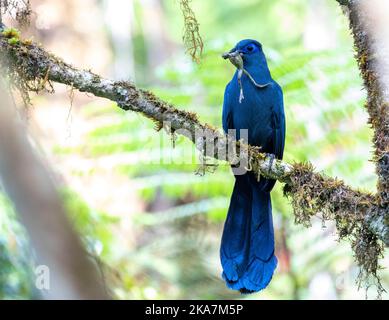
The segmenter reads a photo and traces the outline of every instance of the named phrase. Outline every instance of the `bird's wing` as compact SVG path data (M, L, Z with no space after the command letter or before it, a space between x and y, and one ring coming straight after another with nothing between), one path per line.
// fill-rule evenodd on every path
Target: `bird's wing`
M283 98L282 89L277 84L274 89L274 96L272 106L271 122L272 134L270 135L270 139L269 144L267 148L268 152L273 153L277 159L282 159L283 155L284 148L285 142L285 130L286 132L285 123L285 119L283 102Z
M277 159L282 159L283 155L284 148L285 142L285 119L283 101L283 96L281 87L277 83L274 87L272 94L272 99L271 118L270 116L271 124L271 131L267 142L263 149L267 153L274 154ZM271 191L276 181L272 179L261 178L261 180L258 184L262 190L269 192Z
M222 123L223 129L225 133L228 133L228 129L233 129L232 112L231 96L230 83L228 83L225 89L224 96L223 104L222 119Z

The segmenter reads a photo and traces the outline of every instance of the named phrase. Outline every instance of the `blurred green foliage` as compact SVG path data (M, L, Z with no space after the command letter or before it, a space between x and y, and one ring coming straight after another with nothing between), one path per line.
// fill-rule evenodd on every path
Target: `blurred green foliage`
M333 225L322 226L320 218L313 219L311 228L296 227L289 201L283 197L281 184L277 184L272 194L273 210L279 266L269 288L255 295L242 296L225 288L221 280L218 250L222 228L234 180L227 165L220 163L214 173L196 174L199 156L193 145L183 137L178 137L173 148L171 137L162 130L157 133L153 128L153 123L138 114L124 112L111 103L93 103L82 107L82 117L96 124L77 145L57 145L52 151L59 157L81 156L86 159L104 159L110 162L110 173L130 179L130 186L145 205L145 210L132 216L134 245L130 248L123 245L115 235L115 227L122 222L84 202L80 196L69 190L63 192L66 206L73 221L85 240L90 251L104 261L110 287L118 298L199 298L296 299L311 298L326 285L331 298L364 298L364 292L357 292L354 281L358 271L353 262L351 250L346 242L337 243ZM373 191L375 187L374 165L370 162L372 132L366 124L367 116L363 108L364 93L347 31L347 21L334 3L328 4L336 22L338 45L333 49L310 51L304 48L302 36L305 26L307 2L300 0L226 1L192 1L205 43L205 51L201 64L197 66L182 51L156 71L158 84L150 85L150 89L163 99L180 108L196 112L201 120L221 128L221 107L224 88L234 72L234 68L219 57L222 52L229 49L241 38L257 38L263 43L273 77L283 86L287 122L286 161L311 161L318 170L332 176L337 176L353 186ZM30 296L26 274L18 274L8 253L11 247L7 240L7 233L0 234L0 293L10 298ZM175 1L163 1L164 9L169 25L170 37L180 44L182 22ZM134 37L136 63L144 64L144 40L140 30ZM93 176L102 168L90 169L76 168L69 174ZM6 278L13 274L17 284L10 292L5 289L12 281ZM4 201L0 203L1 217L6 216L8 205ZM386 270L383 274L383 284L388 288L389 276ZM136 18L139 25L141 8L137 1ZM0 226L18 225L11 219L4 222ZM16 260L20 264L26 256L20 255Z
M24 230L15 220L15 214L7 198L0 194L0 299L17 299L34 298L38 297L38 293L34 290L33 263L33 257L29 250L26 235Z

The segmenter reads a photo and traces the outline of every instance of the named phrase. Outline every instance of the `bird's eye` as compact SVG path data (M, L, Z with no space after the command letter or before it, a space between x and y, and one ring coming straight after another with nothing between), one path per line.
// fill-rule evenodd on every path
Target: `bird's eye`
M247 49L250 53L251 52L254 50L254 46L250 45L247 47Z

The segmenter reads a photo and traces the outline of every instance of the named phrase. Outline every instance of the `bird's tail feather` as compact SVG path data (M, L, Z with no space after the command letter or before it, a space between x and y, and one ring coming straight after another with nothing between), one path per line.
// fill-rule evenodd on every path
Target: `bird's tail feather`
M277 264L277 259L274 254L274 236L270 193L263 191L261 184L255 181L247 174L242 176L236 176L236 180L233 191L227 217L224 228L221 245L220 253L223 270L223 277L228 287L235 290L239 290L243 293L255 292L264 289L270 281Z

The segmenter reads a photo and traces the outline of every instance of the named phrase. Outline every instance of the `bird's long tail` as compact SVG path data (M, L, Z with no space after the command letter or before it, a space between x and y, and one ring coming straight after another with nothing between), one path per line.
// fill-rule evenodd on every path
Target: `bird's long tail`
M274 254L274 236L270 192L264 190L263 183L259 183L250 177L248 173L241 176L236 176L236 179L231 199L227 217L224 227L220 251L221 262L223 269L223 277L228 287L235 290L239 290L243 293L249 293L258 291L264 289L269 283L277 264L277 259Z

